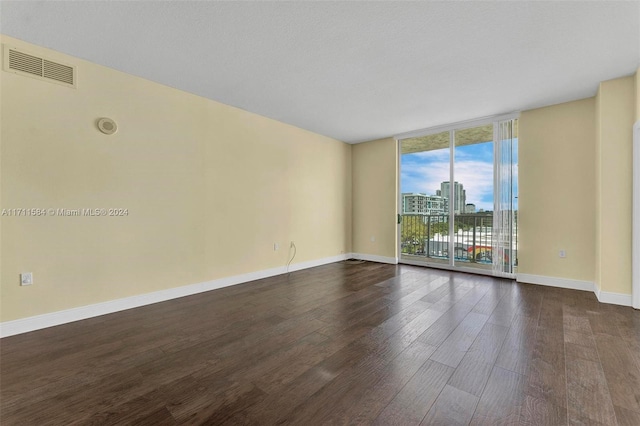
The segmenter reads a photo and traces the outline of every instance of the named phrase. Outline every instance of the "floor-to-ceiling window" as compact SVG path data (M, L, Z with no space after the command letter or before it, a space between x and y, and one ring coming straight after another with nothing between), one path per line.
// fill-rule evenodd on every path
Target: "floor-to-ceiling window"
M402 151L401 162L401 212L402 216L400 238L402 258L408 260L421 260L428 257L431 262L449 265L449 227L448 198L441 193L442 184L450 179L450 145L449 132L442 132L419 137L406 139L400 142Z
M517 263L517 118L511 117L498 120L489 120L424 131L398 138L400 153L400 242L401 262L422 264L512 277Z

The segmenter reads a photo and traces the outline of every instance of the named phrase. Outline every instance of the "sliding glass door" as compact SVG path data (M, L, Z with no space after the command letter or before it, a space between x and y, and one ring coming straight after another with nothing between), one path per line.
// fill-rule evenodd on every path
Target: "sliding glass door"
M505 119L451 127L444 131L436 129L399 139L400 159L400 258L401 262L456 269L508 277L513 276L517 262L517 119Z
M449 132L442 132L418 138L412 138L401 141L402 151L402 165L401 224L400 240L402 259L415 262L420 262L425 260L442 265L450 265L450 250L448 200L441 195L441 183L450 179L450 149Z

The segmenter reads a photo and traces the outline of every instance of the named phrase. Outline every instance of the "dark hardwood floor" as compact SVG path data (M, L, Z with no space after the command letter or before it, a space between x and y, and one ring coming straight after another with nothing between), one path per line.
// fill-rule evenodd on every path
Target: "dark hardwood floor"
M138 425L209 424L271 424L482 425L640 425L640 313L630 308L600 304L592 293L521 284L506 280L407 266L366 263L354 265L337 263L8 338L0 340L0 424L11 425L134 424Z

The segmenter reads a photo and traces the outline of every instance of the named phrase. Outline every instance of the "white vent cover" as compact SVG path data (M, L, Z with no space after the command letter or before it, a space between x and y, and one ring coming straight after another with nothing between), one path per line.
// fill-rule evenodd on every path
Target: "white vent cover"
M52 61L45 58L26 53L15 48L4 45L4 70L18 74L37 78L46 81L58 83L70 87L76 87L76 73L75 67L57 62Z

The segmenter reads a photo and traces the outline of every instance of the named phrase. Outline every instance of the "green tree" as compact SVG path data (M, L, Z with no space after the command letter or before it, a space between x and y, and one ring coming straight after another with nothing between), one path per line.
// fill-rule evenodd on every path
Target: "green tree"
M403 253L411 254L415 254L424 250L427 239L433 239L435 234L449 235L449 226L448 222L436 222L430 223L433 217L421 215L403 215L401 227L401 245ZM443 218L441 215L439 219Z

